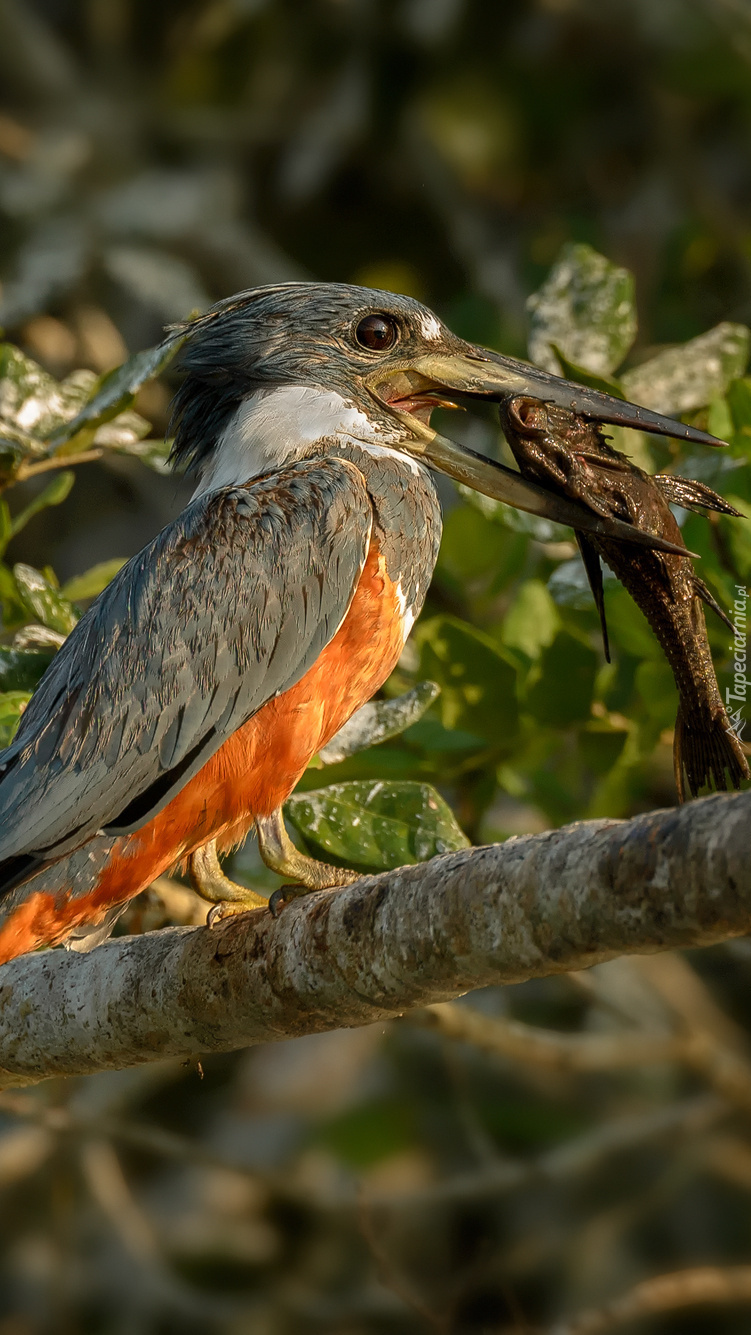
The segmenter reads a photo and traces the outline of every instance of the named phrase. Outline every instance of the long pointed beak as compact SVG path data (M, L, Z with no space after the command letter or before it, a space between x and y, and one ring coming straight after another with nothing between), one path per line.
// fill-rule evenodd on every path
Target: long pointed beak
M563 407L595 423L621 426L710 446L724 446L724 442L707 433L605 393L553 375L537 367L469 344L470 351L457 355L448 354L426 355L411 363L413 370L449 390L485 399L498 400L521 394Z
M560 405L598 423L621 425L710 445L723 445L715 437L614 397L555 377L531 365L468 345L468 352L427 354L410 361L409 366L368 376L366 385L408 429L409 435L401 447L472 489L503 503L596 536L629 542L680 555L692 555L685 548L613 517L599 516L577 502L553 494L512 470L440 435L418 417L413 409L422 400L434 404L451 392L498 402L519 393Z
M681 546L613 517L598 516L584 506L548 491L518 473L443 436L410 415L398 413L399 417L406 417L414 438L404 442L402 448L461 483L484 495L527 512L596 536L628 542L680 555L694 555Z

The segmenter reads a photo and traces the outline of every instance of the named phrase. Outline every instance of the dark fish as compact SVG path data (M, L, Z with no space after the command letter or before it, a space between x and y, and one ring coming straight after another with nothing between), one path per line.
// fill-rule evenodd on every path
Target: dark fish
M601 620L606 656L610 661L603 595L601 559L605 561L646 616L668 660L678 688L679 704L674 737L674 774L680 801L685 797L684 774L693 797L706 784L725 791L727 773L734 788L751 775L739 737L732 728L719 691L706 632L702 602L707 604L733 631L732 623L694 570L689 557L575 533ZM681 545L681 534L669 504L738 516L738 512L704 484L669 475L650 476L609 445L596 425L563 408L520 395L501 404L501 425L523 476L558 494L580 501L597 514L616 517Z

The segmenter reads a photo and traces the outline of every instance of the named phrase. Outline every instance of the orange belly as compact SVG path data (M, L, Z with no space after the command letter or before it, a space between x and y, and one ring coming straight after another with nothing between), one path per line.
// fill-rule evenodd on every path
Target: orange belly
M108 909L133 897L157 877L214 837L223 849L242 841L257 815L271 815L289 796L314 755L380 686L396 664L404 643L403 601L387 573L377 543L373 541L350 608L339 630L304 677L286 692L271 700L230 738L162 812L136 832L117 840L104 872L88 894L77 894L67 885L54 894L34 890L30 881L27 895L8 916L0 929L0 964L37 946L59 943L79 924L100 922Z

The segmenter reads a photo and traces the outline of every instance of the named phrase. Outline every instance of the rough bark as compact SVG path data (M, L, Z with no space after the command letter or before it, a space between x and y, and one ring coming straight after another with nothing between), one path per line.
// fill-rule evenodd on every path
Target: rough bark
M171 1056L190 1056L380 1020L490 984L504 984L587 966L619 955L702 945L751 932L751 860L749 853L751 791L734 797L718 796L622 822L604 820L579 823L557 831L446 855L424 864L365 879L341 891L316 893L286 907L276 921L264 910L226 921L217 928L170 928L139 937L116 939L83 956L55 950L21 958L0 969L0 1084L29 1084L46 1077L134 1065Z

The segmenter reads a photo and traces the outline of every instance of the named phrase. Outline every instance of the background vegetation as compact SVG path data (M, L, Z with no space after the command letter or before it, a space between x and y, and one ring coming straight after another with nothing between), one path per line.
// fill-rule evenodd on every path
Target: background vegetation
M703 478L751 516L751 381L745 378L751 310L751 17L737 0L483 2L218 0L146 6L141 0L0 0L0 222L4 345L0 367L0 585L4 632L0 658L0 740L8 740L35 680L90 597L187 499L188 486L164 475L164 435L174 372L155 353L108 375L129 353L158 342L163 325L239 288L299 275L354 281L409 291L431 303L457 332L699 422L730 441L727 453L690 452L630 435L619 440L644 466ZM741 1060L747 1039L749 958L742 943L693 958L628 962L472 999L496 1019L613 1037L608 1074L541 1059L531 1040L504 1055L433 1033L427 1019L207 1061L205 1073L171 1066L47 1087L32 1099L5 1098L0 1140L0 1335L41 1331L402 1332L529 1332L666 1269L747 1260L751 1221L748 1101L705 1098L699 1087L713 1079L677 1057L621 1070L627 1035L703 1034ZM289 815L314 848L368 868L394 864L446 847L538 830L583 816L618 816L674 801L670 753L676 698L671 676L639 612L614 582L605 589L614 662L608 667L570 533L446 489L446 530L430 601L386 694L391 698L431 679L442 693L402 735L306 775L301 791L337 783L336 802L299 793ZM740 522L688 517L683 534L722 604L750 580L751 541ZM129 930L200 918L189 891L164 881L132 908ZM729 1309L654 1319L643 1330L743 1331L749 1315ZM492 416L446 420L444 430L492 453L505 450ZM710 629L721 686L730 684L727 633ZM236 857L235 873L272 887L249 848ZM455 815L424 790L395 784L435 784ZM362 822L356 845L348 822L356 806Z

